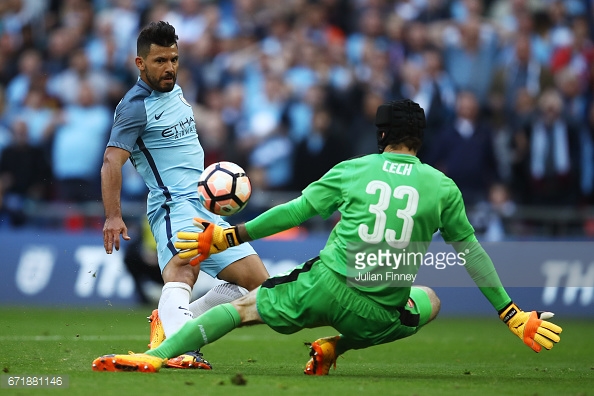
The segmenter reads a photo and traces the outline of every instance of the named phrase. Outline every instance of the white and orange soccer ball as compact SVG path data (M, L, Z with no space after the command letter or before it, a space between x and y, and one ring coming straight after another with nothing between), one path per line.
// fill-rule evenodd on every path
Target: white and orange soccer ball
M238 165L234 163L225 161L212 164L205 168L198 182L198 189L199 199L206 209L218 215L227 216L237 213L245 207L251 195L251 183L245 171Z

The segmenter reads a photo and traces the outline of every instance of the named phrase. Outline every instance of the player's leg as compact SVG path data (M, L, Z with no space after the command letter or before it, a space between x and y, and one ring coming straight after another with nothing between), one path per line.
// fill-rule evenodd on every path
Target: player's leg
M440 301L437 295L431 288L424 286L413 286L410 291L409 298L405 307L398 309L399 313L396 322L390 317L391 313L387 312L376 311L376 307L367 306L367 302L361 301L359 307L354 303L351 309L355 312L363 312L367 314L349 316L335 325L339 331L343 330L338 339L334 339L335 336L319 339L322 340L333 339L335 352L338 357L350 349L361 349L405 338L417 333L420 329L437 317L440 309ZM368 323L374 323L376 327L369 327ZM363 334L363 328L367 332Z
M421 316L419 329L436 318L441 308L441 302L434 290L428 287L419 285L411 287L411 292L410 299L412 303L418 306L418 311ZM430 313L425 321L426 313L426 312Z
M162 323L166 338L167 337L179 330L187 321L193 318L193 316L189 309L192 290L192 286L196 283L200 269L198 266L192 266L175 254L170 260L163 270L162 274L165 284L162 291L158 306L159 316Z
M189 308L192 290L191 285L195 284L198 277L199 267L189 265L186 260L181 259L175 254L171 259L163 271L163 278L165 282L159 302L158 307L157 322L151 322L151 349L159 345L153 341L158 338L159 333L157 327L160 321L165 336L159 339L162 340L175 333L194 317ZM186 350L181 354L168 361L165 367L173 368L200 369L212 369L211 364L203 358L202 353L198 350ZM155 311L151 317L155 316Z
M261 260L250 245L245 246L241 245L228 250L210 258L201 264L201 270L214 277L227 282L216 286L210 290L203 296L191 303L189 307L195 318L198 317L209 309L217 305L233 301L241 297L257 287L268 278L268 273Z
M199 317L187 322L179 331L169 337L159 346L146 352L146 354L167 359L183 353L188 350L200 349L205 345L215 341L239 326L244 325L262 324L263 322L256 308L257 290L256 289L232 303L222 304L212 308Z
M218 305L199 317L186 322L179 330L167 338L157 347L142 354L124 355L104 355L94 360L92 366L94 371L131 371L152 372L159 371L163 363L168 365L171 358L176 359L180 356L184 356L188 350L198 350L207 344L215 341L239 326L245 324L254 324L263 323L256 307L257 289L232 303Z
M151 323L151 334L150 347L154 348L166 337L178 331L187 321L192 319L193 315L189 309L192 289L197 280L200 269L200 266L191 266L187 260L181 259L173 245L176 239L176 231L193 229L192 218L194 211L194 205L184 201L168 207L164 207L148 219L157 245L158 260L164 283L158 305L158 310L155 310L149 319ZM211 365L203 358L199 351L186 351L187 353L171 360L166 367L185 368L197 368L210 369Z
M249 243L244 244L228 249L221 253L211 256L201 264L201 269L212 276L230 283L238 285L250 291L255 289L263 283L269 276L269 274L260 258ZM231 225L220 217L216 222L221 227L228 227Z
M342 334L318 339L311 344L310 358L305 367L304 373L310 375L327 375L331 366L335 364L337 357L352 349L361 349L405 338L414 334L437 316L440 308L440 301L432 289L422 286L416 286L411 289L407 305L397 310L397 314L392 310L387 310L365 298L360 298L355 294L343 308L344 312L335 316L332 320L332 325ZM340 286L335 293L339 294Z
M261 285L269 276L263 263L250 244L246 243L232 248L211 257L201 263L200 269L211 276L229 283L216 286L199 299L190 304L190 309L196 317L217 305L235 300ZM210 219L217 224L223 227L228 227L231 225L219 216L214 217L210 212L206 212L203 206L196 200L193 204L198 217Z
M250 291L255 289L262 284L265 280L269 278L269 274L260 258L257 254L252 254L235 261L223 268L216 276L220 279L238 285Z
M190 303L189 308L194 318L196 318L203 314L211 308L218 305L231 302L246 295L249 291L244 288L232 283L225 282L217 285L208 291L201 297Z
M108 355L95 359L92 369L102 371L142 371L146 365L145 371L159 370L149 363L152 356L167 359L189 350L199 348L218 339L240 325L247 324L267 323L270 327L282 333L291 333L299 330L308 324L312 327L325 324L325 309L319 309L323 314L317 317L308 316L306 312L316 305L333 304L330 295L316 296L316 277L309 274L315 259L309 262L297 267L289 274L282 274L275 278L268 279L262 286L236 301L216 306L199 317L188 322L177 332L169 337L156 348L139 355ZM260 315L263 310L267 314L268 322ZM318 285L324 285L324 280L320 279ZM304 325L297 323L302 317ZM117 368L121 361L123 369ZM331 307L325 305L326 310Z

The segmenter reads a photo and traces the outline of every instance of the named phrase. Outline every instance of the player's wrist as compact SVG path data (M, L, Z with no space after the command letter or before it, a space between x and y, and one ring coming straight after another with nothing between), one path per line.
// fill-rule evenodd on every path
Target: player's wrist
M519 313L522 312L513 301L510 301L505 307L498 311L499 316L502 321L507 324L511 319Z
M240 235L239 234L237 226L234 226L223 229L223 237L228 247L233 247L241 244L244 242Z

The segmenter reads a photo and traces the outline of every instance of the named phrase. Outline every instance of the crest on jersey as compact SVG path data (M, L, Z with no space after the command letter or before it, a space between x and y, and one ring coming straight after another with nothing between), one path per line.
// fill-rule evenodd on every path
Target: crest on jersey
M183 94L180 94L178 95L180 99L183 103L189 107L191 107L191 106L183 96Z

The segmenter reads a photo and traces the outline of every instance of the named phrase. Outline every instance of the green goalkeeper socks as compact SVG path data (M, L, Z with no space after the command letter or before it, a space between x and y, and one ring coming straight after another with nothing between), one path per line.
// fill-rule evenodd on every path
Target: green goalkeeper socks
M205 345L214 341L220 338L240 325L241 319L239 313L229 302L212 308L199 317L189 321L178 331L170 337L166 338L163 343L156 348L145 352L146 354L163 358L172 358L190 351L198 350Z

